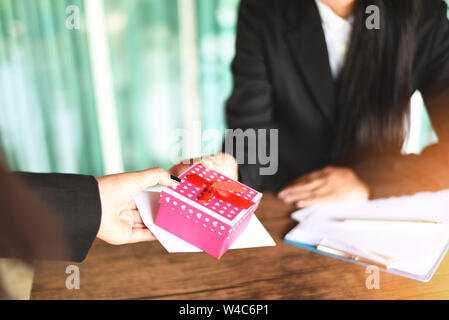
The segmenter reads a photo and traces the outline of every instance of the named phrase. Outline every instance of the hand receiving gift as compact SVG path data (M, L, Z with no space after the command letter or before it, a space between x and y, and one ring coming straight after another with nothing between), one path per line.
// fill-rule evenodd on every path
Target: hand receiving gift
M174 175L179 176L191 167L194 163L200 163L208 169L216 171L224 175L233 180L238 180L238 165L234 157L228 154L224 153L221 153L201 158L187 160L183 161L178 164L174 166L168 171Z
M295 204L297 208L302 208L327 202L341 202L363 200L369 199L369 187L358 177L354 171L348 168L340 167L328 166L322 169L312 172L297 179L283 189L278 195L280 199L287 203Z

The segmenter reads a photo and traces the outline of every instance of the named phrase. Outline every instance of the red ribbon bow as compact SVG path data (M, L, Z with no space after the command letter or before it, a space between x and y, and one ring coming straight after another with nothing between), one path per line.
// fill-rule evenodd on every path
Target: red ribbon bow
M254 205L254 202L234 194L228 191L245 192L245 190L238 184L234 182L228 181L220 181L210 182L196 174L191 174L186 177L186 180L195 185L201 188L204 188L204 190L197 199L200 202L207 202L214 197L215 197L242 209L247 209Z

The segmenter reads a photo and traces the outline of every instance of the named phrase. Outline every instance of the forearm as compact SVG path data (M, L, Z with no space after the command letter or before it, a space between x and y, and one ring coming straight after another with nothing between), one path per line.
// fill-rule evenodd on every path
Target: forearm
M101 218L101 206L97 182L95 178L90 176L59 174L46 174L16 173L15 175L21 178L47 207L58 224L66 249L64 256L49 256L43 255L36 258L43 259L61 259L75 261L82 261L85 257L89 249L97 234ZM38 229L35 233L39 233Z

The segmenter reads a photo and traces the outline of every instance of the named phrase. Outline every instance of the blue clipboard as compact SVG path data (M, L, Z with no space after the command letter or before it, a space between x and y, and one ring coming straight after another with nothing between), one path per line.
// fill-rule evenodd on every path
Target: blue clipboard
M407 278L423 282L429 282L436 271L441 262L445 256L449 248L449 242L448 242L443 252L439 258L434 265L429 273L425 275L418 275L410 273L395 269L389 268L380 267L379 265L375 264L379 269L379 270ZM372 264L347 258L342 256L318 250L317 246L307 244L299 242L292 241L285 238L283 240L288 244L296 246L304 249L310 251L344 261L353 263L364 266L368 266L372 265Z

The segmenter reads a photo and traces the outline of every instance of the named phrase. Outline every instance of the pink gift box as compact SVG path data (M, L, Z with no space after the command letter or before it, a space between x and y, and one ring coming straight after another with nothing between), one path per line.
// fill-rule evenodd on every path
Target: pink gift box
M180 176L181 182L177 187L165 187L162 191L160 198L160 207L156 219L155 224L198 248L219 259L246 228L252 215L260 203L262 194L251 188L224 176L218 172L207 169L200 164L195 164ZM203 199L206 194L211 197L207 200ZM231 187L224 191L223 185ZM199 182L203 181L203 186Z

